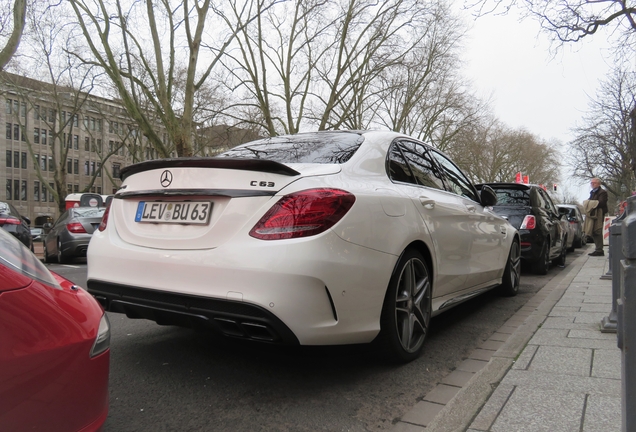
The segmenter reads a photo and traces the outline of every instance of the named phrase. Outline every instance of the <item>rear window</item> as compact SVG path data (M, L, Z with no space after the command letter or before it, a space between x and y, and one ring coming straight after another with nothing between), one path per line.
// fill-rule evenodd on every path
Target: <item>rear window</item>
M361 135L351 132L335 132L307 133L267 138L238 146L217 156L221 157L257 159L264 159L286 164L295 163L340 164L347 162L356 152L364 140Z
M79 207L73 209L74 215L78 217L102 217L105 211L105 207Z
M497 197L497 206L511 205L524 206L531 206L530 193L530 189L501 189L497 188L495 190Z

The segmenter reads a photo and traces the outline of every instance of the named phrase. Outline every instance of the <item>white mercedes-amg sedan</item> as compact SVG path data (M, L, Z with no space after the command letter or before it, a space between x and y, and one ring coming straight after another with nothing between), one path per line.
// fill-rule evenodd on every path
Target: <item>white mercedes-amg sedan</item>
M487 186L478 192L456 165L440 151L408 136L384 131L323 131L262 139L244 144L213 158L186 158L153 160L129 166L121 171L122 182L88 248L88 289L107 310L168 325L209 328L231 337L282 344L318 345L376 343L381 352L398 361L411 361L420 354L432 316L494 287L510 297L519 290L520 254L519 234L508 222L491 211L497 195Z

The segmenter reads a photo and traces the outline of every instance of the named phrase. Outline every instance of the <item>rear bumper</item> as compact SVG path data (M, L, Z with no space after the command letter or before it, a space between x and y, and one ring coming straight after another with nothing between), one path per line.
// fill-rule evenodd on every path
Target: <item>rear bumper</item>
M218 248L191 250L156 249L128 244L110 226L104 231L94 233L88 251L88 290L99 299L107 310L125 314L130 317L149 319L162 324L211 328L229 336L278 343L314 345L364 343L372 341L380 330L380 315L390 276L398 257L347 242L331 231L310 238L275 241L262 241L249 237Z
M519 230L521 245L521 259L528 262L536 262L540 257L541 252L545 239L538 229L533 230Z
M226 336L265 342L298 345L299 341L293 333L283 322L270 312L263 308L241 302L164 292L92 280L88 280L88 290L102 305L107 311L125 314L129 318L146 319L154 321L161 325L174 325L198 329L210 329Z

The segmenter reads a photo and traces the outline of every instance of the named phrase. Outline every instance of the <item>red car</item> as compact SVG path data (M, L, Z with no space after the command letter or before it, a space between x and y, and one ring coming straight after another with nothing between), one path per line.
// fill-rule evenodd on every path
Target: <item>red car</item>
M86 291L60 276L50 272L22 243L6 232L0 229L0 431L48 431L80 431L85 432L101 430L108 413L108 387L110 352L110 326L106 315L97 301Z

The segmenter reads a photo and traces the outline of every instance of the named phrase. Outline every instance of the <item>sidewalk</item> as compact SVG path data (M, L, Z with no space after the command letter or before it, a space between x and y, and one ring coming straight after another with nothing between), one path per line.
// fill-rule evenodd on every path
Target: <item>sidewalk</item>
M588 257L589 248L543 288L500 329L477 349L396 423L392 431L397 432L465 431L474 432L531 432L540 431L563 432L621 432L621 353L617 346L616 335L600 333L599 323L611 310L611 280L598 279L607 272L608 257Z

